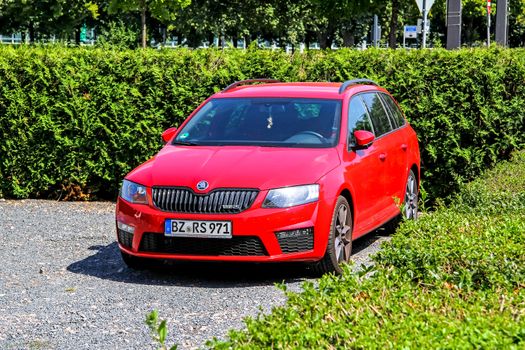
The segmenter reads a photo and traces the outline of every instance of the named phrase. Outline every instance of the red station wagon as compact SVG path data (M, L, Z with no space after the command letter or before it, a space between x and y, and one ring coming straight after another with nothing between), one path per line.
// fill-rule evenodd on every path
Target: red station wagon
M400 211L411 220L417 216L420 158L416 134L404 117L397 103L388 92L370 80L360 79L339 83L282 83L268 79L253 79L235 83L204 101L180 127L167 129L162 136L166 144L157 155L135 169L125 177L116 208L117 236L123 259L130 268L141 268L148 259L200 260L269 262L290 261L310 262L314 271L341 273L342 265L350 260L352 241L399 217Z

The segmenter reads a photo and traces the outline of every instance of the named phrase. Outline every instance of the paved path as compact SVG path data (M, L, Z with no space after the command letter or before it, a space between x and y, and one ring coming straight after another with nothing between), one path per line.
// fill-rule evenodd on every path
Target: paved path
M143 319L150 310L157 309L162 319L167 319L169 327L168 344L178 343L181 349L197 348L213 337L224 337L230 328L241 328L243 317L256 315L262 310L267 313L273 306L285 303L283 293L273 285L283 281L293 290L300 290L301 282L310 278L304 268L295 265L179 264L159 270L138 272L128 269L121 260L115 239L114 218L114 204L106 202L84 203L72 203L32 200L24 201L0 201L0 349L143 349L154 348ZM381 242L389 238L378 234L372 234L354 243L354 259L358 265L370 263L369 255L377 251Z

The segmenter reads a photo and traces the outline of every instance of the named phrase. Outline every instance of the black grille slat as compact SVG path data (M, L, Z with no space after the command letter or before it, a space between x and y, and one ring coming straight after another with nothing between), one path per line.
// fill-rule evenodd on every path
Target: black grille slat
M219 208L218 203L220 195L220 193L213 193L214 199L211 210L213 214L214 213L217 213Z
M258 237L252 236L234 236L230 239L197 238L175 237L167 237L162 234L145 232L142 237L139 250L140 252L150 252L185 255L214 256L267 256L268 254L264 246Z
M192 212L196 212L198 211L197 208L198 197L194 196L190 196L192 205L191 210Z
M256 198L259 191L255 189L218 189L206 194L198 194L187 188L153 188L152 198L155 206L162 210L171 212L190 213L216 214L233 213L231 214L239 213L251 207Z
M234 198L234 205L240 206L239 200L241 196L244 193L238 192L236 192L234 196L235 200Z
M185 192L183 192L183 195L181 203L181 212L189 212L189 204L187 200L187 193Z
M244 207L250 200L250 194L248 193L246 193L243 201L242 204Z
M205 196L203 200L203 211L206 212L208 211L208 206L209 196Z
M222 208L223 203L225 195L225 194L226 193L221 191L218 195L218 201L216 209L218 212L219 208Z
M166 198L167 202L166 204L170 210L172 210L171 207L173 203L173 198L172 200L173 192L172 190L168 190L168 194Z
M165 200L166 190L162 190L161 193L161 199L160 201L162 204L164 206L166 202Z

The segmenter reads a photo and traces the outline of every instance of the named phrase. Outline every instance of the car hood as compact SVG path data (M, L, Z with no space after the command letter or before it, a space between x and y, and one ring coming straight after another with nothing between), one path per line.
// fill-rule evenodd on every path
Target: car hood
M150 187L155 186L177 186L194 188L200 180L205 180L209 183L209 187L205 192L218 188L226 187L233 188L257 188L263 190L280 187L313 183L341 163L336 148L280 148L249 146L178 146L167 145L157 155L128 174L127 179Z

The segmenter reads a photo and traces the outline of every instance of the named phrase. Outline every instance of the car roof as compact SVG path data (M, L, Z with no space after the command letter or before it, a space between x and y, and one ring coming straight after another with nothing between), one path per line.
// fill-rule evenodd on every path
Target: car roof
M282 97L305 98L334 99L342 100L348 94L352 94L357 92L369 90L374 90L387 91L374 85L362 84L353 85L346 89L343 93L338 93L342 83L322 82L293 82L291 83L269 83L253 85L242 85L234 87L230 89L226 89L213 95L213 98L237 98L260 97Z

